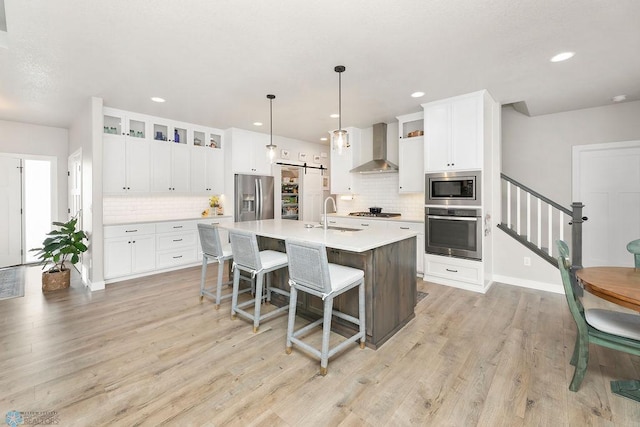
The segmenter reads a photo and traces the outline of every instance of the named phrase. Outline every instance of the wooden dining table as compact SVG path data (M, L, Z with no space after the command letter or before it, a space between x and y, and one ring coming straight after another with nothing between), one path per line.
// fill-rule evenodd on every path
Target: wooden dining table
M640 269L627 267L586 267L576 271L576 277L580 285L588 292L605 300L630 309L635 311L640 312ZM620 381L611 381L611 388L613 393L635 400L640 402L640 380L622 380Z

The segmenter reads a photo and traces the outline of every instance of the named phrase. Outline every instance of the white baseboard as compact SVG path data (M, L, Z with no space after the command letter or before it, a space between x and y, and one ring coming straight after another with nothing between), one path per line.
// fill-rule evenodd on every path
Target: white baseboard
M493 282L505 283L510 285L533 289L545 291L560 294L564 294L564 290L562 286L557 284L547 283L506 276L498 275L493 275Z
M92 282L89 280L87 280L86 284L89 289L93 292L93 291L104 290L105 288L105 281Z

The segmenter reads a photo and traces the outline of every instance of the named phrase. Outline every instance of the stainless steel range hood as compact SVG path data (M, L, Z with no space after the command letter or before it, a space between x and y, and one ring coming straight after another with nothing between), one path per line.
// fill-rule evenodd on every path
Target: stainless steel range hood
M387 123L379 123L373 125L373 160L370 161L350 170L350 172L357 173L398 173L398 166L386 159L387 155Z

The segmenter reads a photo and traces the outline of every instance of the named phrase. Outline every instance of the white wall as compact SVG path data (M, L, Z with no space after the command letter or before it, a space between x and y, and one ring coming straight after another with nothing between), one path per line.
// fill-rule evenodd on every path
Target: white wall
M636 140L640 138L640 101L635 101L607 106L532 117L521 114L509 107L502 108L502 172L568 208L572 202L571 187L571 176L572 146L579 145Z
M82 148L82 204L83 228L86 232L89 240L88 250L83 257L83 277L92 290L104 289L103 265L102 172L102 153L103 103L102 99L93 97L87 100L83 108L71 125L69 132L69 147L74 153L78 148Z
M53 213L53 221L65 220L67 213L67 173L68 143L69 135L67 129L29 124L18 122L0 120L0 153L7 153L38 156L54 156L57 160L56 166L57 172L57 212Z
M636 101L602 107L565 112L534 117L525 116L508 107L502 108L502 172L538 192L569 208L572 201L571 186L572 182L572 146L579 145L634 140L640 139L640 101ZM496 230L496 235L494 255L494 273L498 281L535 287L545 288L545 283L549 284L548 290L561 292L561 283L558 271L549 264L532 256L532 267L523 266L523 257L527 255L526 249L512 239L508 238L500 230Z

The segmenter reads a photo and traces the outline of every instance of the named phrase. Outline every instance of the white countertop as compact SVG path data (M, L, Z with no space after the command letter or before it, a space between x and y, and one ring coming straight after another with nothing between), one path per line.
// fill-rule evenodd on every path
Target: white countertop
M306 228L304 222L300 221L282 220L275 219L271 220L252 221L233 223L221 223L220 227L226 229L235 229L253 232L260 236L284 240L288 238L302 240L317 243L323 243L326 247L354 252L362 252L416 236L418 233L408 230L364 229L356 231L325 230L321 227Z
M347 214L337 213L329 213L328 216L331 217L358 219L368 220L387 221L407 222L420 223L424 223L424 216L416 217L409 216L403 215L395 217L384 218L384 217L355 216Z

